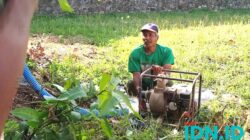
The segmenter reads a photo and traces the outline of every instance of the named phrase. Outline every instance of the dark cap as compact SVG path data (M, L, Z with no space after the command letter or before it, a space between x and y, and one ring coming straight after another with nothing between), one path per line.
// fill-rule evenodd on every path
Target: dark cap
M156 24L152 23L148 23L144 25L141 29L141 31L147 30L150 31L157 33L158 33L158 26Z

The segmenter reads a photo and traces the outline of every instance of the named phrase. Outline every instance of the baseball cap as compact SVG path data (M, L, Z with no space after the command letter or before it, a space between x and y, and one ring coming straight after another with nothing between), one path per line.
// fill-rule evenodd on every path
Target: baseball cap
M156 24L152 23L148 23L144 25L141 29L141 31L147 30L150 31L157 33L158 33L158 26Z

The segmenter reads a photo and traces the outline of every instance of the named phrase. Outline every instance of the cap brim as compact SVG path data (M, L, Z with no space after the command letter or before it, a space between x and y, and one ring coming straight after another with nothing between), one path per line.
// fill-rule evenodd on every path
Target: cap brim
M157 33L155 30L151 29L141 29L141 32L145 31L149 31Z

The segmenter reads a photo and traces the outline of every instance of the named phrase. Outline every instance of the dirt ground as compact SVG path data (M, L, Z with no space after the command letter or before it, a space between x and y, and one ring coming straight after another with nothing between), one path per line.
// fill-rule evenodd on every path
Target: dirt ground
M49 59L59 59L59 60L66 56L78 57L81 60L83 60L83 63L91 63L97 56L99 52L98 53L97 47L96 47L92 45L85 45L82 38L77 36L75 37L64 39L61 36L45 35L40 34L42 35L32 35L29 39L27 54L28 57L34 57L31 59L34 59L41 67L45 62L46 64ZM35 107L40 104L38 102L44 100L39 95L39 94L34 91L25 80L21 80L17 93L14 99L12 107L13 109L19 107ZM36 78L41 79L41 78L37 72L31 70L33 74ZM53 92L51 89L47 89L49 92L53 94ZM33 54L31 54L31 51L33 51ZM40 84L43 86L41 82Z
M38 102L43 100L42 97L41 97L28 85L19 85L19 87L15 98L14 99L13 104L13 108L24 107L34 107L38 105L40 103Z

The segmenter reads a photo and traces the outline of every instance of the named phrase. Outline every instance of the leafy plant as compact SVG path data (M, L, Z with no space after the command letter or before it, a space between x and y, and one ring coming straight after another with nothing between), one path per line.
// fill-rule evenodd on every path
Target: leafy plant
M111 135L116 139L140 139L144 138L153 139L175 139L176 135L172 135L171 127L163 126L160 128L152 122L147 123L147 128L138 130L130 125L126 116L117 122L110 119L102 120L104 114L109 111L113 116L117 115L114 107L118 106L123 94L114 90L113 86L109 87L112 77L107 76L101 77L103 73L112 73L114 77L119 77L120 81L119 84L123 84L131 78L131 74L127 70L127 62L129 54L134 47L142 43L139 34L139 27L147 22L155 22L160 26L159 39L159 44L167 45L173 50L176 62L173 68L179 70L197 72L201 72L203 76L203 80L202 87L212 89L218 98L209 102L208 104L202 104L198 121L205 124L213 123L212 118L226 104L230 105L223 115L225 123L241 125L244 123L244 112L248 107L250 103L249 84L250 86L249 67L249 45L249 17L250 15L249 10L229 10L215 11L200 10L185 12L162 12L140 13L122 13L79 15L58 16L38 15L34 17L32 28L32 33L43 33L49 35L51 34L63 36L64 40L77 36L83 36L80 43L88 43L92 45L86 47L81 44L76 46L86 51L90 48L96 50L91 52L94 55L84 55L83 59L66 58L59 60L56 57L43 71L52 79L48 82L64 85L61 90L63 93L79 85L79 81L83 82L82 87L87 95L76 99L76 103L83 107L89 108L92 114L88 116L82 116L78 121L79 115L74 109L75 105L73 101L69 101L70 107L63 105L65 101L54 101L58 105L50 105L53 103L45 103L40 110L48 110L51 106L50 120L57 122L47 126L43 130L36 132L36 137L41 139L47 136L55 139L64 137L70 139L74 137L78 139L104 139ZM19 130L19 125L11 121L6 128L5 134L8 136L16 136L20 138L27 129ZM236 102L230 98L230 102L225 102L225 98L220 96L224 94L236 95ZM66 108L70 113L62 112L71 119L67 119L61 116L57 117L51 112L59 113ZM29 136L33 128L29 127ZM151 121L151 117L143 121ZM106 122L109 122L109 126L105 126ZM183 135L179 130L178 135ZM97 86L100 81L103 83ZM101 121L104 126L100 126ZM103 90L99 90L101 86Z
M74 11L70 5L69 6L68 0L58 0L60 6L63 11L72 13Z
M122 114L124 115L127 114L126 110L121 108L120 113L116 113L117 109L117 105L121 106L119 102L123 101L133 110L127 97L115 90L119 81L118 79L107 74L104 74L99 85L100 93L92 93L97 91L91 86L83 88L81 85L74 87L68 90L58 85L53 85L58 88L61 92L60 96L56 98L46 97L46 101L43 101L40 108L17 108L12 111L12 115L20 119L19 126L21 129L16 128L20 135L15 136L18 137L22 137L26 139L41 138L39 137L57 138L66 137L75 139L78 134L74 128L75 123L84 121L86 119L94 119L100 123L100 127L105 135L109 138L111 138L113 134L111 125L109 123L107 116L112 117L113 115L117 117ZM81 114L78 112L79 108L77 105L76 100L82 98L98 98L97 107L86 110L90 114ZM12 133L11 131L6 131L6 138L9 138ZM55 128L57 129L60 127L64 127L59 130L63 133L55 133ZM134 112L139 118L140 118L138 113Z

